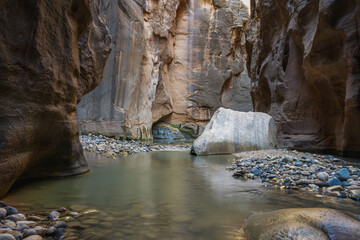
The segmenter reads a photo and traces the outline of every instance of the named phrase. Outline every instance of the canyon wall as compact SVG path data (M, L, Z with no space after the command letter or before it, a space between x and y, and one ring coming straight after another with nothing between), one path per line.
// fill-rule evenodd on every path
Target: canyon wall
M81 130L85 132L101 133L112 136L124 136L143 139L152 139L152 124L163 122L184 125L194 129L198 133L209 120L216 109L222 106L236 110L249 111L253 110L250 94L250 80L247 75L244 58L245 53L244 44L244 26L248 18L248 10L240 0L175 0L171 1L161 0L157 1L147 0L111 0L108 15L108 25L113 39L113 49L106 65L102 82L94 91L84 97L79 105L78 117Z
M360 41L359 34L360 12L360 2L351 0L285 0L253 1L251 12L252 16L246 33L247 37L246 47L248 55L247 65L252 81L252 88L251 92L255 110L268 113L274 117L279 131L279 141L282 146L311 150L337 151L344 154L360 156Z
M0 1L0 102L0 196L4 195L18 178L35 178L53 176L63 176L82 173L88 170L79 139L76 108L81 96L89 92L100 82L103 68L110 50L110 37L106 27L104 15L107 6L101 0L74 0L52 1L26 0L15 0L11 1Z

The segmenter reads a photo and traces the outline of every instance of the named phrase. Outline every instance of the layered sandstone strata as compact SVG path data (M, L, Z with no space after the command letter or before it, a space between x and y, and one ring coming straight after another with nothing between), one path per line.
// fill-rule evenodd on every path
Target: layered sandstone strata
M237 0L174 0L170 1L162 0L156 1L112 0L109 7L108 22L113 41L113 50L107 63L101 84L91 93L85 96L79 105L78 115L81 129L85 132L98 132L106 135L123 136L138 138L152 138L152 123L163 122L175 124L196 125L204 126L210 119L215 110L222 106L236 110L247 111L252 110L252 104L250 96L250 82L244 64L244 26L248 18L248 10L242 2Z
M76 112L77 104L83 94L87 93L99 83L104 65L110 49L110 41L103 14L106 9L104 2L95 0L31 1L16 0L0 2L0 102L0 196L5 194L14 182L19 178L34 178L52 176L62 176L81 173L88 170L79 139Z
M248 68L252 81L252 96L255 110L268 113L274 117L279 131L279 141L282 146L300 148L310 150L336 150L342 153L360 155L360 43L359 30L360 16L359 12L360 6L357 1L344 0L285 1L279 0L253 1L252 16L247 33Z

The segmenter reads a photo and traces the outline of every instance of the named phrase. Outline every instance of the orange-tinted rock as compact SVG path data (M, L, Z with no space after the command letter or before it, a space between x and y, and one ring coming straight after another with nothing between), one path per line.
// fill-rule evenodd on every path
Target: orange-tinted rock
M243 58L245 54L243 36L244 25L248 18L248 10L239 0L218 0L214 1L204 0L173 0L145 1L125 0L121 1L112 0L107 17L114 44L113 49L105 68L103 80L95 90L83 98L79 105L79 120L81 129L85 132L98 132L106 135L125 136L137 138L152 138L152 123L163 122L178 124L193 124L205 126L217 108L222 106L236 110L247 111L252 110L252 104L250 96L250 80L247 75Z
M34 178L52 176L62 176L81 173L88 170L87 166L78 137L78 126L76 118L77 102L82 95L88 92L98 84L101 79L102 68L110 50L108 32L101 14L106 7L98 1L83 0L43 1L31 0L0 1L0 103L0 196L5 194L13 183L19 178Z
M248 69L252 80L252 96L255 110L268 113L274 117L280 137L279 142L283 146L311 150L327 150L360 156L360 42L358 25L360 21L359 12L360 6L358 2L349 0L321 1L292 1L272 0L270 1L253 1L252 12L253 18L250 22L247 34Z

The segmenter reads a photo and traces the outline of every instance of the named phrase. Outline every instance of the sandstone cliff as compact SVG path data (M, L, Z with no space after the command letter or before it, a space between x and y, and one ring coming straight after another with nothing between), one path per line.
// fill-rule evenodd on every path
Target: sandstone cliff
M108 22L113 42L113 50L106 65L102 82L94 91L84 97L80 103L78 113L81 129L86 132L99 132L107 135L126 136L137 138L152 138L152 123L165 122L176 124L181 124L199 130L197 125L204 126L210 119L215 110L221 106L237 110L248 111L253 109L250 96L250 80L247 76L244 59L244 25L248 18L248 10L240 0L175 0L171 1L161 0L157 1L145 0L111 0L108 15Z
M90 91L99 83L104 65L110 49L110 38L107 31L103 14L106 9L104 2L95 0L32 1L14 0L14 1L0 1L0 72L0 196L6 193L13 183L19 178L35 178L49 176L62 176L81 173L88 170L79 140L76 116L76 105L82 95Z
M313 150L336 150L343 153L360 155L360 42L359 33L360 13L360 5L358 1L343 0L327 1L314 0L310 1L286 0L257 1L253 0L252 16L247 33L247 50L249 58L247 64L252 80L252 97L255 110L268 113L274 117L279 131L281 145Z

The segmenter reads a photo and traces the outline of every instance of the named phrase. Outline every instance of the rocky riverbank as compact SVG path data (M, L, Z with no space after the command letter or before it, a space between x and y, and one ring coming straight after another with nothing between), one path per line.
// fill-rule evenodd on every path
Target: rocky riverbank
M280 150L262 150L237 154L233 164L229 169L234 171L233 176L238 178L253 179L261 179L261 181L278 187L283 190L305 190L315 192L319 198L328 196L342 198L350 198L354 200L360 200L360 171L359 167L353 166L343 160L330 155L324 155L296 152L298 151Z
M106 236L111 230L114 219L110 214L93 209L83 205L72 205L67 208L63 207L50 211L49 210L37 211L28 210L27 213L19 213L17 208L9 206L2 202L0 202L0 240L72 240L107 239ZM97 232L91 228L95 225L99 226L103 228L103 232ZM18 209L22 209L20 205Z
M178 144L172 143L163 144L150 142L143 142L131 140L122 140L114 138L106 137L101 135L87 134L89 135L82 134L80 137L80 141L85 151L98 153L109 157L123 156L127 156L133 154L142 152L159 151L187 151L191 149L191 144L185 143Z
M44 239L49 240L54 240L63 239L66 229L67 225L62 219L67 219L77 217L80 213L68 211L70 210L63 208L54 211L37 213L36 215L27 213L19 213L15 207L9 206L2 202L0 202L0 240L40 240Z

